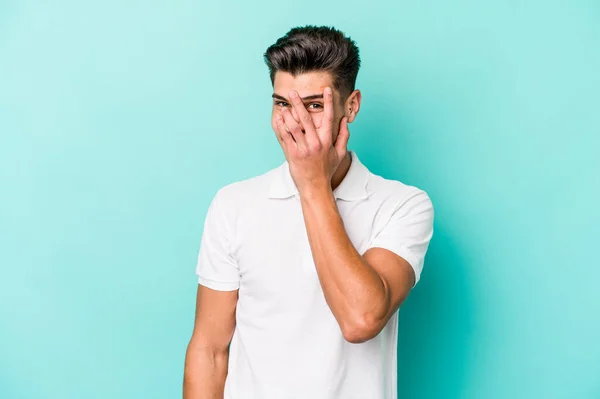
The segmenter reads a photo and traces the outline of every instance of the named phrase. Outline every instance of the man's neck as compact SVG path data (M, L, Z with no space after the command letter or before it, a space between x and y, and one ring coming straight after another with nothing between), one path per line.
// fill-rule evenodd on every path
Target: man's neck
M331 180L332 186L332 190L335 190L341 183L348 172L352 161L351 155L349 151L347 151L346 155L337 168L333 175Z

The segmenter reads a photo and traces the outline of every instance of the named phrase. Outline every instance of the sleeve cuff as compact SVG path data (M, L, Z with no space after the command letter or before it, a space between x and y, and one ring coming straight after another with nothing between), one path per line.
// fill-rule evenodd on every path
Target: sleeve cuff
M233 291L239 289L239 282L226 282L216 281L204 278L199 276L198 279L198 284L205 286L214 290L223 291Z

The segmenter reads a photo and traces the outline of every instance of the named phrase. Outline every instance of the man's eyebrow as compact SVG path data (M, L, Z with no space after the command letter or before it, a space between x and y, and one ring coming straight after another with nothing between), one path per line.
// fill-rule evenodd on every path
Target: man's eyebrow
M323 94L315 94L303 97L302 98L303 102L304 101L316 99L321 99L323 98ZM272 98L282 100L288 102L288 100L284 97L274 93L273 95L272 93Z

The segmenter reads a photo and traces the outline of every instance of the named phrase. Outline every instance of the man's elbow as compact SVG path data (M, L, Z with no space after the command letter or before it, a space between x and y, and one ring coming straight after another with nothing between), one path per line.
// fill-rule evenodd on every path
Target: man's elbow
M346 341L355 344L363 343L372 339L378 335L383 328L383 324L375 319L362 318L350 323L346 323L342 328L342 333Z

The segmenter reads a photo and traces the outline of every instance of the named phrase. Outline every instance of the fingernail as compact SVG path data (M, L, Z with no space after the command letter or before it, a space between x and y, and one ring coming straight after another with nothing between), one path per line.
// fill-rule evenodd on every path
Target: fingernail
M297 93L295 91L291 91L290 93L290 97L292 98L296 98L297 97Z
M329 95L333 92L331 92L331 88L327 87L324 89L324 93L327 95Z

